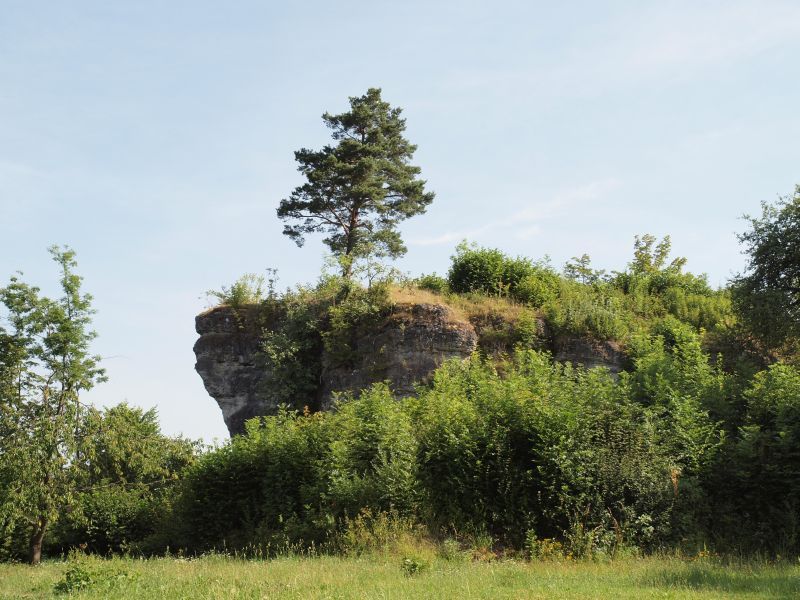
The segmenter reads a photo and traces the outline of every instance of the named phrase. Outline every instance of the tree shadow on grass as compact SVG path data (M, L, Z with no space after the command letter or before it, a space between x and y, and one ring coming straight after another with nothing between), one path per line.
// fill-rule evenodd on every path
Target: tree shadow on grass
M703 591L715 591L733 595L740 594L754 594L767 598L800 598L800 572L796 568L775 566L763 568L757 568L737 566L705 565L698 564L672 570L668 569L645 575L641 580L642 586Z

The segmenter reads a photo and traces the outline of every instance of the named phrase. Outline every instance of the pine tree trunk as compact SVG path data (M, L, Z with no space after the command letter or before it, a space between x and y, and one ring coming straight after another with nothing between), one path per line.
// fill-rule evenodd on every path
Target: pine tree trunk
M41 562L42 547L47 525L47 519L41 518L34 527L30 540L29 555L29 564L33 565L37 565Z

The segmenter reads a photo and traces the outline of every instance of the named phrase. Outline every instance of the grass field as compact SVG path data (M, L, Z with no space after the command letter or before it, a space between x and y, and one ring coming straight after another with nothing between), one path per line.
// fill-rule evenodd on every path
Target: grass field
M402 558L378 555L359 558L281 558L267 561L243 560L222 556L210 556L197 559L83 559L77 562L49 561L36 568L18 564L0 564L0 598L12 599L60 597L110 599L164 599L183 598L202 599L321 598L340 599L385 598L497 599L510 598L800 598L800 566L745 563L726 566L714 560L687 560L656 558L623 560L603 563L585 562L540 562L504 561L482 562L435 559L431 562L404 566ZM56 591L59 582L72 590Z

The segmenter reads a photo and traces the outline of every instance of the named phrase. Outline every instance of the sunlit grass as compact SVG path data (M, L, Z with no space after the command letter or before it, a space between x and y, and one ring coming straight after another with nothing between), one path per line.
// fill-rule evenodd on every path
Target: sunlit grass
M510 322L516 321L522 313L528 310L524 305L506 297L492 296L479 293L457 294L439 294L412 286L391 286L389 292L390 299L393 303L404 304L443 304L449 307L457 319L468 320L494 314Z
M729 565L710 560L693 561L670 558L626 559L613 562L544 562L504 561L482 562L435 559L425 564L419 573L408 575L400 555L375 555L357 558L323 557L281 558L267 561L245 560L217 555L190 560L170 558L143 560L86 558L78 562L93 579L86 588L73 590L71 598L195 598L199 599L260 598L488 598L800 598L800 565L744 563ZM53 588L75 562L49 561L35 568L24 565L0 565L0 598L43 598L60 596Z

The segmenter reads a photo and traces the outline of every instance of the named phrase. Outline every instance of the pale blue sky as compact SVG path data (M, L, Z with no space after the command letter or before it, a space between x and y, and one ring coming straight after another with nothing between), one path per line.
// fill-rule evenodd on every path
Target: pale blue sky
M347 97L381 86L386 100L405 109L408 137L419 146L415 161L438 196L427 213L403 226L410 252L397 266L412 273L446 271L455 244L463 238L536 258L548 253L556 265L587 251L601 268L620 269L628 262L635 233L671 234L675 251L689 258L689 270L708 273L712 284L721 284L744 264L734 233L742 230L741 213L758 211L759 202L789 193L800 178L800 2L709 2L355 2L72 1L0 0L0 277L22 268L28 280L53 293L54 269L45 250L52 243L74 246L88 290L95 295L97 342L111 380L89 394L96 404L130 403L159 409L164 431L209 439L227 435L218 409L193 370L194 315L205 306L202 292L230 282L242 273L277 267L283 286L316 279L324 250L317 237L300 250L281 234L274 208L300 182L291 153L301 146L317 148L329 139L319 115L347 108Z

